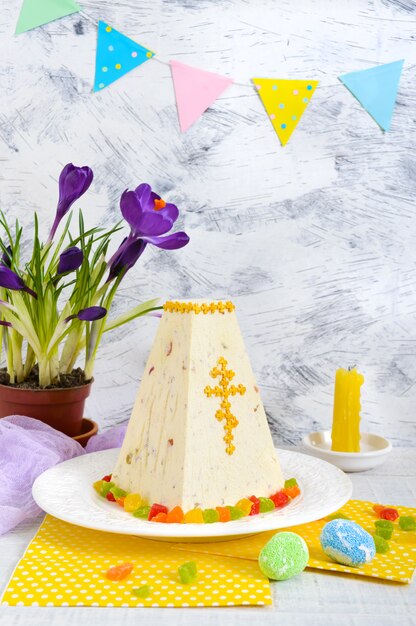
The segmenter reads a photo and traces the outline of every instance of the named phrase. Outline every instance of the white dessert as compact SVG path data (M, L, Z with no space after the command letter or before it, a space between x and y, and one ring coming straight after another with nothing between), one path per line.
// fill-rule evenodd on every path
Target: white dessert
M129 492L138 493L150 503L159 503L171 508L179 504L185 511L198 507L207 508L234 504L241 498L252 495L269 496L283 487L284 481L260 396L234 311L216 303L193 301L198 307L205 304L215 309L213 313L178 312L164 311L139 389L125 437L112 479L120 487ZM226 419L218 420L216 414L227 399L230 405L228 440L224 442ZM228 390L228 398L215 395L215 388ZM221 372L231 370L235 373L234 377L225 379ZM233 423L232 415L238 420L238 426ZM214 368L215 377L209 375Z

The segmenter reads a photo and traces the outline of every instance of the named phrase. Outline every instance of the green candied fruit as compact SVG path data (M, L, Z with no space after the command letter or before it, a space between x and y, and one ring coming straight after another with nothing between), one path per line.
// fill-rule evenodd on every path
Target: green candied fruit
M178 567L178 572L181 584L189 584L195 581L197 577L197 569L196 562L192 561L183 564Z
M149 596L151 592L151 587L148 585L144 585L137 588L133 588L131 592L134 596L141 598L145 598Z
M331 521L337 519L351 520L350 519L350 518L342 513L336 513L332 515L331 515L326 518L326 520Z
M148 519L148 518L151 508L150 506L141 506L133 512L133 516L137 517L138 518Z
M274 510L275 506L273 500L269 499L271 498L260 497L259 500L259 507L260 513L263 513L268 512Z
M382 519L375 521L375 534L384 539L387 540L391 539L393 533L394 527L393 522L387 520Z
M391 539L393 532L393 530L386 528L380 527L376 527L375 534L380 537L381 537L386 540L387 540Z
M103 481L103 484L100 491L100 495L105 498L110 491L115 485L113 482L109 482Z
M381 554L386 554L389 550L389 543L382 537L374 533L373 537L375 545L376 551L376 553Z
M407 531L416 530L416 522L415 518L411 515L407 516L400 516L399 519L399 525L400 529Z
M114 496L116 498L122 498L126 496L127 496L127 492L124 490L116 486L115 486L111 488L110 491Z
M292 478L285 480L284 487L284 488L288 488L293 487L298 485L296 478Z
M206 509L202 511L202 512L204 523L214 523L219 521L219 512L214 509Z
M237 520L243 517L245 517L245 514L243 510L237 507L233 506L230 506L226 508L228 508L230 512L230 519L233 520Z

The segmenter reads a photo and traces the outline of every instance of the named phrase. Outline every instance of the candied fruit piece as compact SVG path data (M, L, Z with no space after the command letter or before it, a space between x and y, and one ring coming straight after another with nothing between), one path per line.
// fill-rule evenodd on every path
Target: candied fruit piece
M326 518L326 520L331 521L337 519L351 520L350 519L350 518L342 513L334 513Z
M166 522L169 523L182 523L184 519L184 513L181 507L179 506L175 506L172 510L168 512Z
M126 497L127 496L127 492L124 490L116 486L113 486L110 490L113 495L114 495L115 499L120 498Z
M134 587L131 591L131 593L135 596L141 598L145 598L149 596L151 592L151 587L148 585L143 585L135 589Z
M246 516L249 516L252 508L253 507L253 503L250 499L246 498L242 498L234 505L239 509L243 510Z
M379 513L379 517L386 520L395 521L399 516L399 515L396 509L392 508L385 508Z
M158 513L149 520L152 522L166 523L167 517L167 513L161 512Z
M285 480L284 487L284 488L288 488L299 485L297 483L297 482L296 478L292 478Z
M116 500L117 504L123 508L124 508L124 504L125 498L123 497L121 498L116 498Z
M124 508L126 512L133 512L139 508L142 504L142 499L140 495L134 493L130 493L125 497L124 502Z
M378 515L379 515L381 511L385 508L384 505L376 504L372 506L374 512Z
M185 523L204 523L204 519L203 517L202 510L199 508L195 508L185 513L184 518Z
M275 509L275 505L272 499L263 497L259 497L260 507L260 513L268 512Z
M376 553L381 554L386 554L389 550L389 546L388 541L384 538L380 536L377 533L373 535L374 543L375 543Z
M135 566L131 563L124 563L120 565L114 566L109 568L106 573L106 577L110 580L115 581L119 581L127 578L132 571Z
M178 572L181 584L189 584L195 581L197 577L197 567L195 562L191 561L183 564L178 567Z
M234 506L229 506L231 507L228 507L230 512L230 516L231 520L237 520L245 516L245 515L244 511L239 508Z
M93 486L94 490L98 492L101 496L101 492L103 484L106 481L100 480L99 480L95 482L94 481Z
M258 514L260 511L260 501L257 497L253 495L254 496L250 496L249 499L253 504L249 515L252 516Z
M219 521L222 522L227 522L231 520L231 516L230 511L228 507L216 507L216 511L218 512L219 516Z
M105 498L110 491L111 489L114 485L114 483L110 482L103 481L102 484L100 492L101 496Z
M391 539L393 532L391 529L385 528L376 527L375 534L387 540Z
M137 510L133 512L133 516L138 517L136 518L148 519L151 508L150 506L146 505L142 506L140 506Z
M111 475L107 475L102 478L102 481L109 482L111 482L112 475L110 474Z
M116 502L116 499L111 491L109 491L105 496L108 501L112 502Z
M381 519L374 522L374 523L376 527L389 529L393 531L394 527L394 524L390 521L385 519Z
M300 494L300 490L298 486L296 485L294 486L282 489L282 492L289 496L292 499L296 497Z
M411 515L407 516L400 516L399 519L399 527L403 530L408 531L415 530L416 528L416 522L415 518Z
M205 523L214 523L219 521L219 513L214 509L206 509L202 511L204 522Z
M280 491L269 497L273 501L275 509L276 508L280 508L286 505L289 501L289 496L285 493L282 491Z
M159 513L168 513L168 510L166 506L157 503L153 503L151 507L149 513L148 519L149 521Z
M384 519L380 519L375 522L375 534L387 540L391 538L393 532L394 526L392 522Z

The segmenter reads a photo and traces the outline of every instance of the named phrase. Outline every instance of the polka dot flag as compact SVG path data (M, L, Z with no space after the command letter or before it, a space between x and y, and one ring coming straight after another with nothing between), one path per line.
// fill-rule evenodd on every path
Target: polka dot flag
M286 145L310 101L318 84L317 80L293 80L258 78L252 78L253 82L282 146Z
M130 71L152 58L155 53L135 42L104 22L99 20L98 29L98 35L96 57L96 66L94 86L94 91L100 91Z

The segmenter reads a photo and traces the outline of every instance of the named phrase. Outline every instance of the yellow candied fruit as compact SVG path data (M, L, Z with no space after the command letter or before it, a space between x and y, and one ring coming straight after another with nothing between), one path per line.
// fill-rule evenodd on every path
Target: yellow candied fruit
M99 493L101 492L101 488L103 483L102 479L97 481L93 483L93 488Z
M241 498L234 506L242 510L245 514L247 516L249 515L253 504L253 502L247 498Z
M184 520L185 523L204 523L204 521L202 511L200 508L196 508L189 511L185 513Z
M140 495L139 494L131 493L126 496L124 500L124 510L127 512L133 512L139 508L143 503L143 501Z

